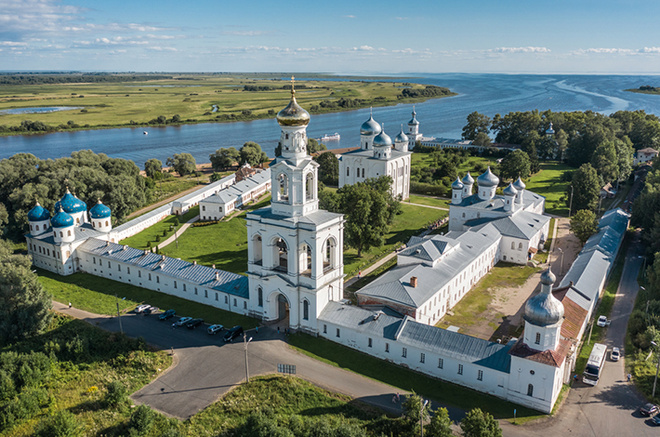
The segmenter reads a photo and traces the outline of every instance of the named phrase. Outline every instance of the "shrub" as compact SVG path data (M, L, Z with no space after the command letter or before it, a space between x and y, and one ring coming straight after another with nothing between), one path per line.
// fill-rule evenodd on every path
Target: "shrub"
M113 408L125 404L128 400L128 396L127 389L124 384L119 381L111 381L107 386L107 393L104 400L106 405Z
M149 431L153 424L154 419L154 415L152 410L147 406L143 404L138 406L133 413L129 422L129 426L137 431L139 435L145 434Z
M39 437L72 437L81 435L81 430L74 415L70 412L65 410L60 410L52 416L44 421L41 422L36 433Z

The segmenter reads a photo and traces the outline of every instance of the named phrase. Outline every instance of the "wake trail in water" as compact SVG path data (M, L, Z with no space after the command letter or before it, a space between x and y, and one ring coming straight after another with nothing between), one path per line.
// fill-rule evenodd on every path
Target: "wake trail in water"
M605 114L610 114L619 111L626 110L631 103L621 98L606 95L591 91L585 89L576 85L568 85L565 79L554 84L557 88L575 93L598 97L604 99L610 103L610 107L608 108L596 111L597 112Z

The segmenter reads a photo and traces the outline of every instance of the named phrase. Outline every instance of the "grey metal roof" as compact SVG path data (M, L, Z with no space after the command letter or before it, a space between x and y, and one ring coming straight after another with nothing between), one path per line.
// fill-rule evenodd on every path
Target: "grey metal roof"
M113 232L118 232L118 233L131 228L145 221L150 219L155 216L166 214L170 215L172 213L173 201L162 206L144 214L129 221L113 229Z
M501 218L484 218L467 221L465 225L476 227L482 226L487 223L491 224L496 227L501 234L510 237L525 239L530 239L550 221L550 217L525 211L520 210L509 216Z
M77 241L85 240L89 238L97 238L101 237L105 234L94 229L87 223L80 226L75 226L72 228L74 231L74 242ZM56 243L54 238L52 229L36 236L30 234L31 238L49 244L56 245L67 244L69 243Z
M484 249L501 238L496 228L491 225L486 225L480 229L448 234L443 236L438 235L423 237L424 243L431 242L443 242L456 248L450 252L434 267L422 264L423 259L417 264L398 266L390 270L357 292L358 295L373 297L415 308L420 307L445 286L479 256L483 253ZM417 287L410 286L410 278L413 276L417 277ZM412 248L420 247L420 238L418 237L413 242L418 244Z
M400 255L409 256L425 260L433 261L441 257L446 252L454 246L447 240L437 235L430 238L411 238L408 243L406 248L399 253Z
M599 222L599 228L609 227L616 232L620 234L624 234L628 227L630 218L630 214L625 213L622 209L618 208L616 209L607 211L602 217Z
M398 342L444 356L471 363L503 372L509 373L511 361L509 353L512 344L504 345L424 324L408 319L399 335Z
M271 205L266 207L248 212L247 218L254 218L258 217L262 219L278 220L289 223L292 225L299 223L304 223L316 225L323 224L338 218L342 218L344 214L335 213L324 210L318 210L315 212L306 214L305 216L299 217L288 217L273 213Z
M461 202L456 206L464 207L479 208L485 210L496 210L503 211L503 207L505 202L504 196L496 194L492 200L483 200L479 198L478 194L473 194L463 198ZM523 204L525 208L529 207L531 205L535 206L544 201L545 197L525 189L523 192Z
M76 249L108 260L120 261L139 268L148 269L163 275L197 284L204 288L216 290L243 298L248 298L248 279L244 276L168 257L118 244L108 242L94 238L90 238Z
M576 289L591 299L592 303L597 301L600 291L600 284L607 275L614 260L613 257L607 255L597 250L580 253L562 280L559 286L564 287L569 286L571 282Z
M402 319L385 314L368 310L358 307L350 305L346 305L333 301L329 301L318 317L319 322L325 322L353 329L362 334L378 336L382 337L386 339L395 340L396 333L402 323Z
M609 256L613 255L618 251L623 235L618 233L609 227L604 227L600 231L589 238L583 247L581 253L584 253L595 250L599 250Z

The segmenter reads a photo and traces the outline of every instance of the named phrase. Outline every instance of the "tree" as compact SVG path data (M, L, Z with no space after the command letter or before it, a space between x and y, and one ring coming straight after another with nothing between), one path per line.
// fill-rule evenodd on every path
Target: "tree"
M589 237L597 232L598 228L598 222L595 212L588 210L579 210L570 220L570 229L583 244L587 241Z
M232 147L228 148L223 148L219 149L214 153L209 156L214 171L218 171L234 166L241 158L239 151Z
M325 152L313 158L319 165L319 179L324 183L328 185L338 185L339 171L339 161L335 154L331 152Z
M584 209L595 211L598 203L598 198L602 185L599 177L596 171L589 163L583 165L573 173L573 179L570 186L567 187L566 196L566 205L571 207L570 215L576 211ZM571 193L572 195L572 203L571 200Z
M615 145L615 141L606 141L599 145L593 153L591 161L592 165L605 182L611 182L619 179L618 170L619 170L616 146Z
M12 244L0 239L0 303L0 346L41 333L46 329L52 317L50 310L52 306L52 297L43 287L31 269L31 259L24 255L14 255Z
M312 154L320 151L327 150L326 144L320 143L315 139L313 138L308 138L307 146L307 150L308 154Z
M152 409L146 405L142 404L137 407L132 414L129 423L130 427L136 430L139 435L146 434L151 428L153 424L154 418L154 413Z
M530 165L531 167L530 159L526 152L519 150L514 150L508 154L503 158L499 168L501 175L504 179L516 179L517 177L526 178L530 175Z
M428 421L430 414L430 407L427 401L423 399L413 391L411 393L402 404L404 422L408 427L410 435L418 435L420 432L420 422L424 423Z
M146 161L144 167L147 177L154 179L162 175L162 162L157 159L153 158Z
M75 437L81 435L82 431L75 416L70 412L66 410L60 410L55 413L49 418L41 422L37 430L36 435L40 437Z
M482 132L478 132L474 140L473 141L474 144L478 146L487 147L491 145L491 140L487 133Z
M460 426L463 432L463 437L502 437L502 431L498 423L490 413L484 413L480 408L476 408L469 411L461 422Z
M4 230L4 226L8 223L9 219L8 213L6 208L4 204L0 203L0 236L2 236Z
M425 434L429 437L452 437L453 435L451 427L452 422L449 416L448 411L445 407L441 407L436 410L433 415L429 424L425 428Z
M490 129L491 123L490 117L475 111L471 113L467 116L467 124L463 127L462 134L462 138L466 140L476 140L479 133L483 133L487 136Z
M173 157L168 157L166 163L167 165L172 167L180 176L184 176L188 174L196 172L196 160L191 154L187 153L181 153L179 154L174 154Z
M618 168L618 177L617 182L625 181L630 175L632 173L634 157L634 149L629 139L626 136L624 139L615 142Z
M262 163L268 160L266 153L262 151L261 146L257 143L252 141L248 141L241 147L240 152L240 160L239 164L242 165L248 163L253 167L257 167Z

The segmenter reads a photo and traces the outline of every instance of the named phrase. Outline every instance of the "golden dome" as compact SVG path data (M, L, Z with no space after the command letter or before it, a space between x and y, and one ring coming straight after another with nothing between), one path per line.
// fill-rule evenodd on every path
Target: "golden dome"
M291 100L288 105L277 114L277 121L282 126L306 126L310 120L310 116L308 112L299 105L297 103L295 98L294 77L292 77L291 94Z

